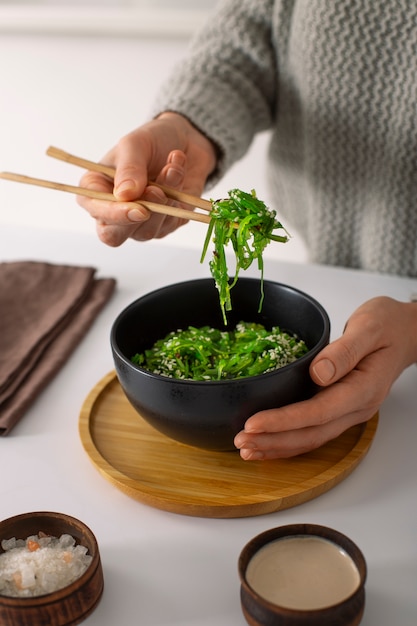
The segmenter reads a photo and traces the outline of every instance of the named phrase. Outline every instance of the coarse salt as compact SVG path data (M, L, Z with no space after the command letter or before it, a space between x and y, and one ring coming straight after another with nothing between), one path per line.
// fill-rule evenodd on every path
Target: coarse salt
M25 540L13 538L2 540L1 545L4 552L0 554L0 594L11 597L32 597L48 594L67 586L76 580L86 571L92 560L92 556L87 554L87 548L81 545L76 545L75 538L68 534L63 534L58 538L41 533L31 536Z

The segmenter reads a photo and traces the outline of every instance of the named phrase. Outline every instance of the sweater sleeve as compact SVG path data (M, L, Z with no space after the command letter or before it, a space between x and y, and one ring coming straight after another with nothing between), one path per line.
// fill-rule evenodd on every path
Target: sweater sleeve
M155 116L164 111L172 111L182 114L218 146L219 158L216 171L210 178L209 184L220 178L231 165L246 153L256 133L270 127L275 114L276 92L277 85L275 56L271 40L271 15L274 2L270 0L222 0L206 25L193 40L188 56L177 67L158 95L153 112Z

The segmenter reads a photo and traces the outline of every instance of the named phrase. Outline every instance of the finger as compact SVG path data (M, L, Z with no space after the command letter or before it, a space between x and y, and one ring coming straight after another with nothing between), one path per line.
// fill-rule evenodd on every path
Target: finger
M186 168L186 156L184 152L180 150L173 150L168 156L167 162L158 177L156 182L163 184L175 189L181 190L183 186Z
M372 417L375 413L367 414L363 412L346 415L339 419L320 426L314 426L296 430L255 436L247 440L244 446L237 445L240 451L240 455L243 460L253 461L256 460L268 460L280 458L288 458L309 452L315 450L338 437L349 428Z
M134 232L137 227L133 225L129 227L103 223L97 220L96 225L96 231L99 238L103 243L112 247L118 247L128 239L134 237Z
M246 434L257 434L282 432L300 429L311 426L321 425L329 422L336 418L336 407L343 406L343 412L350 410L344 405L345 399L345 392L343 383L339 383L318 393L311 399L292 404L276 409L265 410L254 414L246 421L243 432Z
M153 238L157 238L165 221L169 219L167 216L150 211L149 214L149 220L141 225L141 228L136 230L133 238L138 241L147 241ZM167 198L163 192L154 186L150 186L145 189L145 192L142 199L164 205L168 203Z
M152 214L148 222L144 225L135 233L134 238L143 241L153 238L162 238L180 226L186 223L186 221L178 218L166 216L159 214ZM181 150L174 150L169 154L166 165L162 169L155 182L177 189L181 190L184 181L186 160L186 156ZM150 185L145 190L143 198L150 201L171 206L181 206L181 204L167 197L162 190L154 186ZM184 208L191 210L189 206L184 205Z
M105 224L112 225L127 226L148 220L150 212L144 207L138 204L130 202L120 202L92 199L88 199L88 201L82 203L82 206L87 209L90 215L95 219Z
M127 202L119 202L99 200L90 198L83 196L77 196L77 202L81 206L97 221L97 231L101 240L109 245L114 246L120 245L127 237L122 233L128 233L137 225L149 219L149 211L139 205ZM81 186L90 189L112 193L112 182L104 175L94 172L87 172L81 179ZM112 229L111 226L124 226L129 227L129 230L117 229Z
M96 221L96 230L100 240L107 245L114 247L121 245L127 238L132 237L138 228L149 219L150 213L147 209L136 204L128 203L96 200L83 197L79 202L89 213Z
M312 379L321 386L326 386L341 379L358 365L365 357L382 348L384 343L381 341L380 328L371 318L365 315L354 315L347 323L344 334L324 348L311 363L310 372Z
M100 161L115 168L114 180L104 174L91 171L87 171L82 177L80 181L80 186L97 191L105 191L114 194L117 199L121 201L130 201L135 200L140 197L148 181L147 172L147 165L142 152L134 150L132 143L124 138L122 138L116 148L114 148ZM80 203L83 207L86 202L80 197Z
M80 187L94 191L109 193L113 193L113 182L108 179L104 174L88 171L80 178ZM97 206L97 201L83 195L77 195L76 200L79 205L86 210L93 216L93 212L96 212ZM104 204L104 200L99 202Z
M297 454L316 447L337 436L346 428L370 419L378 410L384 395L371 389L360 391L361 373L356 371L350 375L353 380L339 382L321 391L309 400L278 409L260 412L248 419L243 430L235 438L235 446L243 451L242 458L254 459L253 451L259 452L258 458L275 458L275 453L279 456Z
M150 158L151 150L146 141L142 142L140 151L138 150L135 143L127 136L120 140L117 147L117 156L116 161L117 165L114 180L114 188L113 193L118 200L125 201L137 199L141 197L148 183L148 165Z
M122 244L127 238L132 237L138 228L149 219L150 212L143 207L132 203L122 203L89 199L89 201L80 203L96 221L96 229L99 239L104 243L112 247L116 247Z
M80 180L80 186L84 188L90 189L96 191L102 191L108 193L113 193L114 182L105 175L97 172L88 171L83 174ZM80 201L84 198L80 196Z
M340 381L324 389L308 400L292 404L276 409L272 409L259 412L250 417L245 424L243 433L255 434L281 432L295 430L313 426L323 425L349 414L356 414L358 410L364 410L373 413L378 409L386 394L386 387L375 380L368 377L363 384L363 373L355 369L351 374ZM379 376L378 371L375 377Z

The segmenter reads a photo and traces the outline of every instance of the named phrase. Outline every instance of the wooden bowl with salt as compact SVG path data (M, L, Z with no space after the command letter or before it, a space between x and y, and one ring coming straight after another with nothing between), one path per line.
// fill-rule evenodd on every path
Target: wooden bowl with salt
M84 523L73 517L58 512L31 512L9 518L0 522L0 558L5 551L1 546L1 542L13 538L25 540L30 537L40 534L58 538L64 535L69 535L75 539L75 546L80 545L85 547L92 560L86 570L75 580L69 584L53 592L27 597L17 597L0 592L0 625L5 626L42 626L46 624L57 626L74 626L80 623L92 613L100 600L103 590L103 573L97 540L92 532Z

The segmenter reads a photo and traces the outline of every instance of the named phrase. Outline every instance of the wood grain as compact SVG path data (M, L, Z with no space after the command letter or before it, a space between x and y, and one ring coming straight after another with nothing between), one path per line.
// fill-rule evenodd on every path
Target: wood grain
M54 146L51 146L47 149L46 154L57 159L82 167L88 170L103 173L113 180L116 172L115 168L76 156ZM167 197L174 199L191 206L200 208L207 211L212 211L212 205L211 201L171 188L153 181L149 181L149 185L155 186L161 189Z
M66 184L32 177L12 172L0 172L0 178L15 182L48 188L53 190L66 192L99 200L111 202L118 202L113 194L105 192ZM211 219L209 215L166 204L160 204L144 200L135 200L129 204L143 206L149 210L159 214L168 215L182 219L195 221L209 225Z
M194 516L224 518L256 516L292 507L316 497L334 487L351 473L368 451L377 429L378 413L367 423L353 427L331 442L310 453L290 459L254 462L243 462L237 452L212 452L185 445L168 438L154 429L135 411L126 398L114 372L110 372L91 390L82 407L79 420L79 433L86 453L105 478L128 495L151 506L172 512Z

